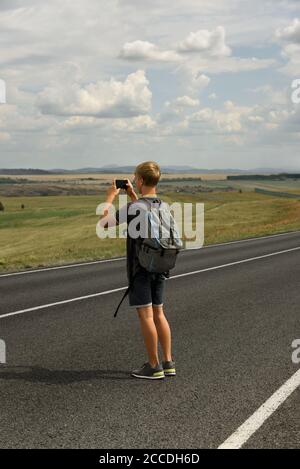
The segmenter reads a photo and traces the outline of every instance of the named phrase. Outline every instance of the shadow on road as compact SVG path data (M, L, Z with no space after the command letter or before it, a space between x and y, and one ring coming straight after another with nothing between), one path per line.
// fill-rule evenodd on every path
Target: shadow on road
M34 366L32 367L16 365L17 366L0 365L0 380L23 380L36 383L57 384L68 384L76 382L101 379L116 380L135 380L130 374L130 371L123 370L109 369L101 370L97 369L91 370L74 370L52 369L45 368Z

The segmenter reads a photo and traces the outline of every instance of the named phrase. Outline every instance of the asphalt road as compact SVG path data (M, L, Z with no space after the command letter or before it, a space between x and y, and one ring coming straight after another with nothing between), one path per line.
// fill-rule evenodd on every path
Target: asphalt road
M165 312L172 329L173 355L176 361L177 376L155 381L130 377L131 370L143 364L146 357L137 313L124 303L115 319L113 313L123 291L113 291L126 286L125 259L10 275L0 275L0 338L6 342L7 364L0 364L0 448L217 448L300 368L291 360L293 339L300 338L299 322L300 296L300 232L281 235L213 246L181 253L178 263L166 285ZM300 448L299 386L250 437L243 442L243 447L255 448L272 447Z

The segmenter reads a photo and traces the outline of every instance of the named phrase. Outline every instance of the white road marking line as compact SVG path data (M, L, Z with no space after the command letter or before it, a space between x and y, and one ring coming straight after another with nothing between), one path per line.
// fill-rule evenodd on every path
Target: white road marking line
M223 443L219 447L218 449L240 449L247 441L279 407L300 385L300 369L290 378L260 407Z
M126 257L118 257L120 258L105 259L94 261L85 262L74 264L58 266L49 267L32 270L16 272L7 273L5 274L1 274L0 277L5 277L17 275L21 275L34 273L52 270L70 268L81 266L111 262L117 261L126 259L124 258Z
M13 312L0 315L0 319L21 314L28 312L37 310L53 306L67 303L95 297L124 290L128 287L121 287L118 288L97 293L69 299L47 304L21 310ZM245 259L226 264L221 265L203 269L184 273L171 276L168 280L171 280L177 278L196 274L200 273L219 269L252 261L273 256L293 251L300 250L300 247L290 249L264 255Z
M221 246L234 244L252 241L257 241L259 240L272 238L276 237L285 236L293 234L300 233L300 231L292 231L290 232L282 233L257 237L249 238L238 240L221 243L212 244L210 245L204 246L201 248L187 248L186 250L206 249Z
M95 261L91 261L73 264L67 265L48 267L37 269L24 271L5 273L7 274L0 274L0 278L3 277L28 274L42 272L52 270L85 266L94 264L98 264L117 261L126 259L126 257L117 257L119 258L105 259ZM273 235L268 235L259 237L249 238L238 240L221 243L213 244L205 246L185 249L185 251L198 250L202 249L206 249L233 244L259 240L264 239L282 236L292 235L293 234L300 233L300 231L291 231L291 232L275 234Z
M182 277L212 270L215 270L226 267L243 263L249 262L255 260L269 257L274 256L285 253L297 250L300 250L300 247L295 247L297 248L293 248L281 251L251 258L249 258L234 262L225 264L218 266L211 267L199 270L188 272L186 273L173 275L170 279Z
M125 287L122 287L97 293L69 299L56 302L37 306L5 314L1 315L0 314L0 319L29 312L54 306L68 303L86 299L99 296L105 295L128 289L126 285Z

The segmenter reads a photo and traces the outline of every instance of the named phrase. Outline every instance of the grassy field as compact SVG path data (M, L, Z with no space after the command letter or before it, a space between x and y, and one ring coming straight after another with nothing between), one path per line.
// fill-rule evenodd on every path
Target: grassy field
M5 197L27 197L50 196L95 196L104 191L113 179L122 179L126 177L132 179L132 174L104 174L92 173L90 174L74 174L38 175L11 175L11 178L7 175L0 176L0 200ZM177 192L184 192L191 193L195 192L226 191L241 191L253 192L256 188L284 192L293 192L300 195L300 179L286 178L282 180L245 180L241 179L237 180L227 180L225 173L216 174L208 173L199 174L195 173L188 173L168 174L164 173L159 184L160 191L164 194L177 189Z
M99 218L96 214L96 206L103 201L104 195L95 196L58 196L36 197L0 197L6 211L0 213L0 272L11 271L43 266L58 265L75 261L86 261L125 255L125 239L99 239L96 234L96 224ZM281 197L266 196L251 192L235 193L221 192L190 194L171 192L163 195L166 202L178 201L183 202L203 202L205 206L205 245L273 233L300 229L300 200L289 199ZM24 209L20 209L22 204L26 205Z
M295 193L300 195L300 179L295 180L291 179L291 180L286 179L281 181L277 181L247 180L222 180L213 179L209 180L205 180L201 181L201 185L216 189L223 190L221 189L229 186L236 189L240 189L243 191L252 191L256 188L264 189L274 191L279 191L290 192ZM193 181L189 181L187 182L177 183L178 187L182 184L189 185L193 185Z
M133 179L133 174L108 174L93 173L91 174L71 174L39 175L0 175L0 199L3 197L14 197L59 196L67 195L76 196L96 195L100 193L110 184L113 179L122 179L126 178ZM170 174L164 173L160 183L160 191L166 192L174 187L179 187L203 184L207 187L212 180L212 187L214 187L214 181L216 178L218 183L224 182L223 187L226 187L226 174L206 174L186 173ZM217 185L215 189L219 190Z

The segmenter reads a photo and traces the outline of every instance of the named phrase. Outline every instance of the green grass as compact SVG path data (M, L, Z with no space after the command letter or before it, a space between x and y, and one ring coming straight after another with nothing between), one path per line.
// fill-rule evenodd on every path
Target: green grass
M0 271L14 271L20 269L62 264L77 261L85 261L113 257L125 254L125 239L99 239L96 234L96 224L99 218L96 214L96 206L103 201L103 195L98 196L58 196L36 197L2 197L1 200L5 208L5 212L0 212ZM266 196L250 192L237 193L221 192L192 194L171 192L163 195L165 202L205 202L205 245L286 231L300 229L300 201L281 197ZM20 209L22 203L26 206Z

